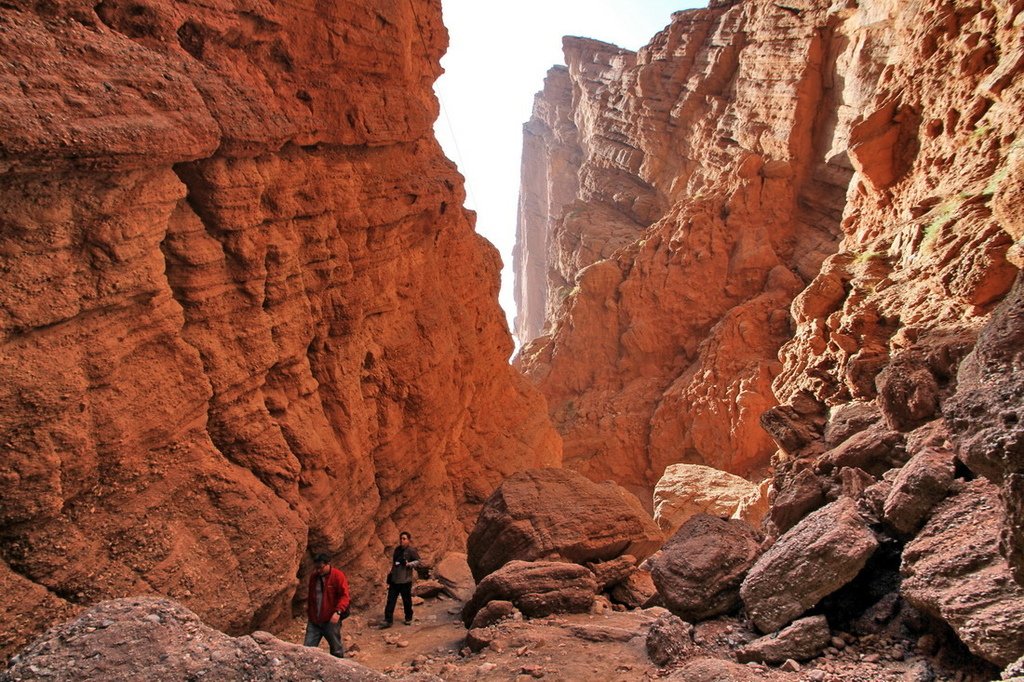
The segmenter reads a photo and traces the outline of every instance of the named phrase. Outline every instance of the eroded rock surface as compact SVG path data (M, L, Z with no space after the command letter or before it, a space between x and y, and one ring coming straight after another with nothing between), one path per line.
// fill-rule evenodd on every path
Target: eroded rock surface
M740 606L739 588L747 572L753 565L759 554L760 536L747 523L737 520L727 520L703 514L692 517L679 528L652 562L652 578L667 608L687 621L693 622L728 613Z
M666 467L654 490L654 519L667 535L671 535L692 516L702 514L727 518L737 514L742 506L746 514L756 506L761 497L759 488L745 479L713 468L700 465L677 464ZM761 518L750 518L751 525L759 525Z
M943 410L959 455L967 465L1001 486L1002 496L1007 508L1007 518L1005 524L1005 552L1018 583L1024 586L1024 278L1019 277L1012 292L994 313L991 321L981 333L977 345L961 366L958 375L958 393L945 405Z
M535 299L519 364L547 396L552 418L565 440L566 463L597 481L610 477L635 490L650 491L667 465L683 462L707 465L744 476L761 473L779 445L787 458L816 457L869 427L902 434L936 419L955 385L956 368L1018 273L1024 222L1017 200L1024 181L1020 6L994 0L783 4L748 0L677 13L668 27L636 54L594 41L568 39L564 46L568 68L554 71L537 99L524 146L517 290ZM825 425L846 403L856 405L856 413Z
M318 679L324 682L380 682L389 678L354 661L334 658L324 651L286 643L265 632L256 632L249 636L232 638L203 624L195 614L174 602L159 598L130 598L104 602L87 610L71 621L58 625L21 652L0 675L2 682L49 680L64 682L87 680L132 681L141 679L170 680L200 679L285 681L303 679Z
M878 546L877 538L857 511L855 502L849 498L842 498L809 515L779 539L753 566L742 583L740 593L748 614L761 632L770 633L789 623L827 596L855 578Z
M156 591L180 600L215 627L235 633L286 621L308 551L330 553L358 586L378 582L386 539L407 527L427 555L460 548L481 504L505 476L524 468L559 464L559 444L535 392L506 365L512 348L497 301L499 258L474 231L459 175L432 137L438 105L431 89L447 41L438 1L347 0L331 3L114 2L7 3L0 12L0 302L0 467L2 546L0 610L0 655L7 655L53 619L101 599Z
M965 485L961 491L940 503L915 539L908 543L903 553L901 593L912 605L947 622L974 653L1001 667L1006 666L1024 654L1024 589L1013 580L1006 560L999 552L999 536L1003 521L1003 509L996 486L984 479L978 479Z

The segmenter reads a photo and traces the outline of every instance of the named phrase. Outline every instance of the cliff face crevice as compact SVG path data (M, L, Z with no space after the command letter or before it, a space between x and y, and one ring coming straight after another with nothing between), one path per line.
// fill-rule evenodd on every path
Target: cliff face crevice
M635 55L593 41L565 40L579 163L577 194L571 201L532 212L546 219L547 281L536 283L537 269L516 271L521 292L547 292L547 319L516 330L525 345L518 364L546 395L553 420L563 436L566 464L597 480L611 477L647 497L667 464L691 461L751 477L764 475L776 449L825 448L821 433L830 413L848 403L885 401L876 385L895 358L925 357L939 384L952 390L956 366L1017 273L1019 229L1005 206L1015 186L1020 62L1019 6L994 3L803 3L797 8L753 0L676 13L670 25ZM624 237L612 207L650 200L649 224ZM524 187L546 166L545 148L526 146L523 163ZM539 93L532 123L551 128L549 90ZM606 235L589 252L612 251L584 262L578 256L585 235ZM901 428L910 428L934 413L945 392ZM634 182L602 185L601 172L633 175ZM778 471L789 470L789 452L776 461ZM777 491L789 484L783 473L775 478ZM522 193L526 206L542 191ZM541 230L527 223L536 244Z
M504 477L525 468L559 464L561 447L539 396L505 362L512 349L497 303L499 262L496 251L473 231L472 215L462 210L462 179L431 136L437 106L431 88L446 41L438 2L384 3L374 0L240 9L230 3L107 2L95 6L74 2L6 5L0 12L0 111L6 126L0 134L0 440L4 445L0 510L0 651L8 654L54 620L104 598L156 592L185 603L214 626L232 632L272 627L289 618L310 551L328 551L349 574L361 600L400 527L411 531L427 556L461 548L480 504Z

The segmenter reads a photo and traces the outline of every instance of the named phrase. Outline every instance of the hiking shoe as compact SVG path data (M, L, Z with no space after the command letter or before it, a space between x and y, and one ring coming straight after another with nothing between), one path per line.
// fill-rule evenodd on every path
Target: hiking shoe
M411 619L406 619L404 622L405 625L411 625L413 624L413 620Z
M379 629L387 629L392 627L392 623L390 622L385 622L379 625Z

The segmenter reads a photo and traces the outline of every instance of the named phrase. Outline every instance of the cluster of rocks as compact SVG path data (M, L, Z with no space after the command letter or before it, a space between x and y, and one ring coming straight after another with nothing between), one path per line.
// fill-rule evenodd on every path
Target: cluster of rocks
M846 403L826 411L807 395L767 413L763 423L783 448L776 460L775 496L765 524L772 544L750 569L739 590L747 613L759 631L771 634L814 608L841 624L865 626L863 613L907 637L948 626L974 655L1002 669L1024 654L1024 587L1016 580L1013 478L1021 463L1022 368L1019 358L1024 329L1020 282L978 337L975 349L958 364L953 347L900 354L876 379L877 396L870 400ZM993 390L1003 397L994 402Z
M698 486L693 505L680 501L679 484L662 526L676 529L663 545L647 514L614 484L598 485L566 470L537 470L511 477L486 503L470 539L468 557L479 584L462 612L471 650L481 650L491 641L486 630L501 619L664 605L675 617L675 647L653 644L652 660L665 664L687 658L686 631L694 623L741 614L754 632L734 642L730 652L741 663L783 665L794 671L807 661L842 658L856 640L859 660L865 666L938 653L961 656L965 666L992 674L1024 656L1024 593L1000 547L1006 512L996 484L975 474L962 457L962 443L939 412L942 385L906 362L892 365L879 379L881 399L844 405L814 422L812 405L785 406L768 414L764 422L786 449L779 454L771 506L759 529L736 514L743 489L727 489L723 509L714 508L714 486ZM817 428L817 439L796 433ZM990 423L985 437L999 443ZM929 400L922 397L930 385L937 393Z
M657 593L647 566L637 565L660 547L664 535L633 495L613 483L597 484L574 472L556 468L524 471L507 479L486 502L468 541L468 565L479 582L461 614L470 631L467 642L476 651L488 644L484 629L507 617L539 618L556 613L584 613L595 610L647 607L657 602Z

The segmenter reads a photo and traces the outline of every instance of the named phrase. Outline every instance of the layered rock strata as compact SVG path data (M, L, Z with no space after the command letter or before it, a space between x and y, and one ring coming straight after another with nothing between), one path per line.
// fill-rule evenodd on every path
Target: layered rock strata
M953 1L786 4L751 0L674 14L671 24L636 54L582 39L566 39L567 75L554 71L538 96L524 149L520 234L519 290L546 296L547 319L520 327L521 366L547 396L552 417L565 439L566 464L597 480L609 477L648 494L668 463L704 464L745 476L761 473L779 444L784 451L775 488L780 495L800 469L785 462L828 449L827 430L843 442L838 412L849 402L885 409L887 433L905 433L933 419L952 388L957 365L1016 275L1020 252L1021 125L1021 4ZM552 171L575 160L576 195L563 204L551 201L573 185Z
M777 351L789 337L788 307L838 241L843 200L852 171L845 156L831 152L848 132L848 124L831 122L825 112L839 96L834 78L842 46L826 28L835 23L823 8L797 12L764 1L675 14L671 24L637 55L583 39L566 39L565 46L581 163L576 171L580 186L574 201L554 209L521 210L521 215L548 215L548 331L522 350L521 365L548 396L550 411L565 440L565 463L596 479L609 476L647 497L668 463L701 463L745 476L763 470L776 446L758 425L760 414L776 403L770 385L778 373ZM548 118L551 84L535 106L535 121L553 131L561 124ZM523 168L546 167L527 147Z
M6 3L0 13L0 309L0 484L0 655L52 621L98 599L143 593L169 594L214 626L234 634L288 619L309 551L326 551L351 575L358 599L400 527L411 531L425 555L460 547L479 507L503 478L525 467L558 465L560 445L537 396L505 363L512 348L496 303L499 263L495 250L473 233L473 216L462 209L462 179L431 137L438 106L431 90L447 40L437 1L261 4L60 0L42 4Z

